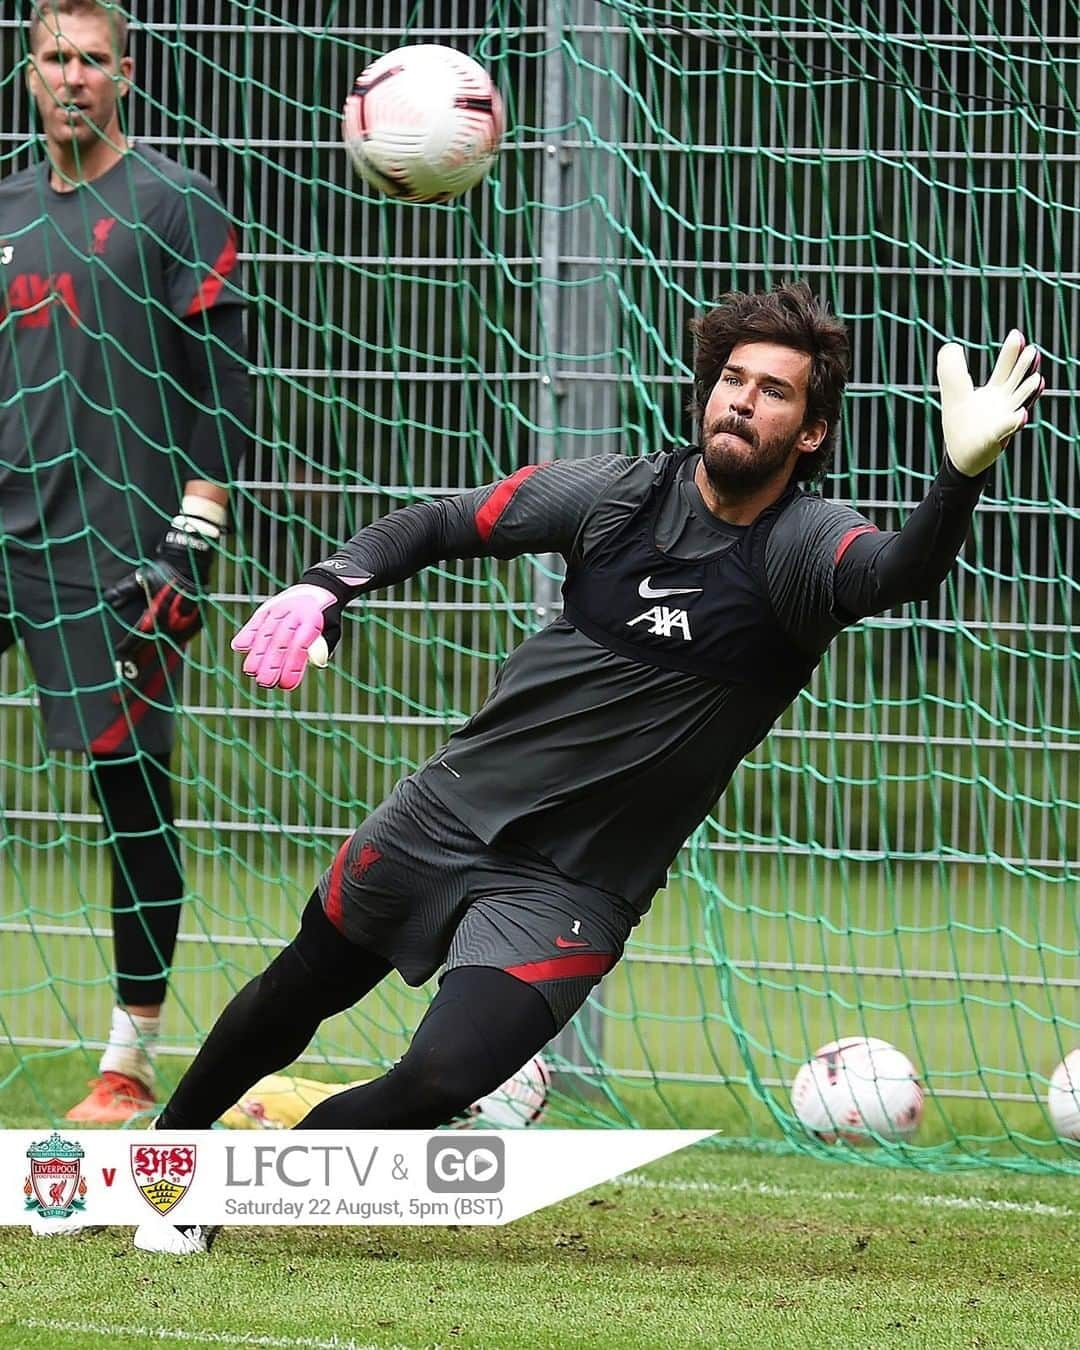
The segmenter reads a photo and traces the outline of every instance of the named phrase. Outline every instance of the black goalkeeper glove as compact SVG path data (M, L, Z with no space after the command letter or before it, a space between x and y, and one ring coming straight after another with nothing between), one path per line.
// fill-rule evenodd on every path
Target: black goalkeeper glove
M118 662L138 661L156 641L165 637L178 647L188 643L204 625L199 600L208 584L224 517L224 508L204 498L186 494L179 514L173 518L152 559L107 591L104 602L122 613L137 596L146 606L132 628L118 643L115 654Z

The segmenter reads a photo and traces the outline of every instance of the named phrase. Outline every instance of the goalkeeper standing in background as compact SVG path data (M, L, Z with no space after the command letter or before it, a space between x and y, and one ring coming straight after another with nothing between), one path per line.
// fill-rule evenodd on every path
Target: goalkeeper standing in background
M46 158L0 184L0 652L21 640L34 673L49 750L85 752L110 851L117 1004L98 1079L68 1120L115 1124L153 1105L153 1055L184 889L169 767L181 650L201 626L200 606L226 519L227 485L244 452L250 417L235 237L214 188L205 178L125 138L120 113L132 76L125 17L117 5L85 0L39 0L30 6L26 82L40 121Z
M564 614L512 652L483 707L419 771L404 778L343 846L305 908L298 936L225 1009L158 1120L159 1129L207 1128L257 1079L288 1064L305 1049L321 1020L352 1006L394 969L416 986L445 966L438 992L399 1062L382 1076L320 1102L299 1125L301 1129L437 1128L497 1086L554 1037L616 961L680 847L721 795L734 771L806 685L831 639L860 617L931 595L956 560L989 470L1043 388L1037 351L1016 330L1008 335L987 385L974 389L961 347L950 343L938 357L946 456L926 497L898 532L880 532L859 514L804 490L828 463L850 361L847 330L801 283L766 293L732 293L691 325L696 342L693 410L702 425L701 446L636 458L617 455L526 466L500 483L398 510L370 526L257 611L234 640L247 672L263 687L295 688L309 663L324 664L340 636L343 605L442 560L559 551L567 561ZM158 1222L138 1229L137 1246L182 1254L206 1250L210 1231Z

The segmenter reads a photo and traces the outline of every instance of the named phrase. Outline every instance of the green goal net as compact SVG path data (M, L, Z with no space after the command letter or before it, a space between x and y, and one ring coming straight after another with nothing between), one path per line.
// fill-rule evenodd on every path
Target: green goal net
M988 0L650 5L628 0L341 0L281 7L228 0L191 0L178 29L172 4L143 0L135 7L130 131L216 182L240 237L257 418L204 633L187 653L173 765L188 889L163 1026L160 1085L167 1092L227 998L289 938L313 884L353 825L481 703L504 656L559 606L556 559L436 566L351 613L336 661L290 696L258 692L228 644L255 605L360 526L401 504L478 485L540 458L657 451L687 439L688 319L724 291L804 277L852 326L856 363L828 493L895 528L923 495L941 456L932 362L942 340L961 337L977 370L1013 325L1041 344L1048 387L1037 419L994 472L961 562L936 596L850 628L684 850L622 961L550 1053L559 1072L553 1123L708 1126L745 1145L823 1149L793 1118L788 1089L797 1069L821 1044L843 1036L880 1036L910 1056L928 1093L924 1122L911 1144L848 1151L848 1157L926 1165L1077 1169L1045 1109L1049 1074L1080 1041L1080 664L1074 630L1080 572L1080 466L1074 408L1080 322L1080 152L1076 2L1036 7ZM0 659L0 1124L59 1120L94 1072L113 1000L108 850L81 758L46 748L27 659L18 645ZM490 180L454 205L410 208L375 197L352 173L339 141L338 112L358 70L384 49L427 40L460 46L488 67L506 98L509 134ZM393 981L321 1030L300 1071L328 1078L360 1078L399 1055L430 994ZM8 5L0 19L0 174L38 158L21 70L25 26Z

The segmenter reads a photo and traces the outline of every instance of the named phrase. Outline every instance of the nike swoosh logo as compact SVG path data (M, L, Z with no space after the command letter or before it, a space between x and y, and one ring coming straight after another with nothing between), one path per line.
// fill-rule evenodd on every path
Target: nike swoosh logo
M646 577L639 585L638 590L641 597L647 599L658 599L672 596L699 593L704 589L700 587L692 588L654 588L651 584L651 577Z
M558 935L555 940L555 945L562 949L587 947L591 944L587 941L580 941L568 940Z

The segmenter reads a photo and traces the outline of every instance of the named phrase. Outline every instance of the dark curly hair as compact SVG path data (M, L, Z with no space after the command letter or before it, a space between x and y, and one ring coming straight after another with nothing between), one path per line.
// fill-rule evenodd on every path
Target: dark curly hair
M816 452L800 455L793 473L794 480L812 480L822 474L830 457L850 363L850 343L847 329L812 292L805 282L792 282L779 285L769 292L730 292L721 297L717 305L688 324L695 344L693 395L686 409L699 420L733 349L742 342L773 342L809 354L811 367L808 383L806 421L822 419L827 423L827 432Z

